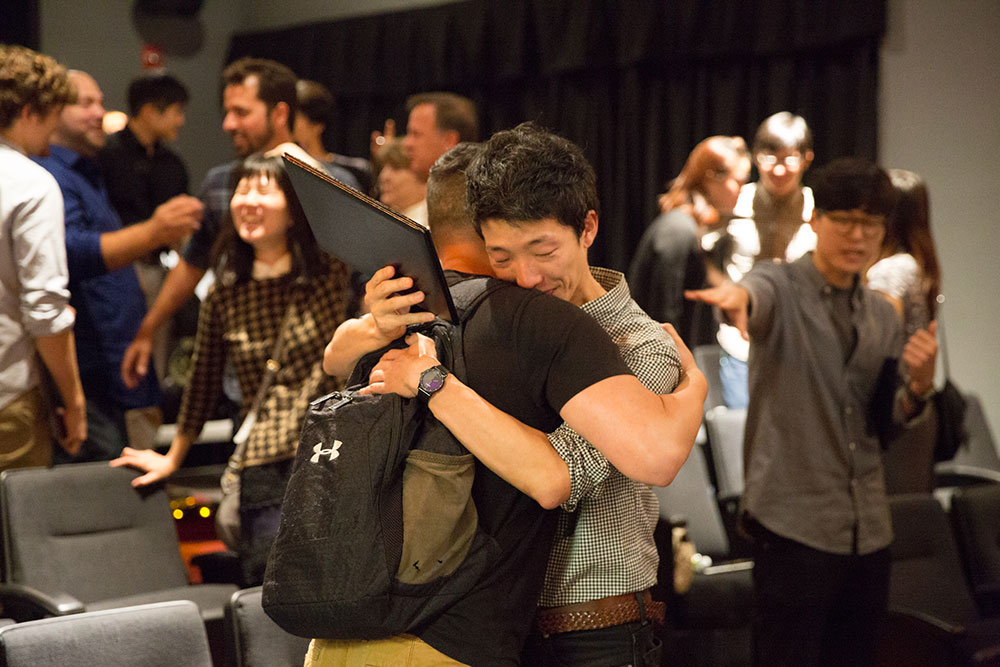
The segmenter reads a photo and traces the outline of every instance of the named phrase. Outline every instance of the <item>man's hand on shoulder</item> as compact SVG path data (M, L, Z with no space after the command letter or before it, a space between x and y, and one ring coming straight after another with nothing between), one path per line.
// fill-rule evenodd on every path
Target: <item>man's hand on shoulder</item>
M407 398L416 397L421 374L426 370L438 364L434 340L421 334L412 334L405 339L409 347L402 349L395 349L387 351L371 371L368 386L360 391L364 394L378 394L395 393Z

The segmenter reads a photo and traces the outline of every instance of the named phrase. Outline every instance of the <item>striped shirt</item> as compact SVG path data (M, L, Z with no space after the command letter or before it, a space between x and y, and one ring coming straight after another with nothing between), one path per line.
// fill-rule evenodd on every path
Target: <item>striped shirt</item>
M552 445L569 466L571 482L570 498L564 503L548 565L540 605L544 607L561 606L645 589L655 584L659 559L653 536L659 513L658 501L648 485L631 480L615 469L596 448L564 424L548 437ZM608 292L582 306L607 332L618 347L626 364L647 388L659 394L668 393L677 386L681 375L679 358L671 337L632 300L624 274L592 266L591 273Z

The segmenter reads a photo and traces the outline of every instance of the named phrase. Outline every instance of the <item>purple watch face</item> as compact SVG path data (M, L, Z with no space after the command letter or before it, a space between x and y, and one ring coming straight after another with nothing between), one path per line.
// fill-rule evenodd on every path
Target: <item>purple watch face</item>
M434 392L440 389L444 383L445 379L439 375L437 375L428 379L424 386L427 392Z

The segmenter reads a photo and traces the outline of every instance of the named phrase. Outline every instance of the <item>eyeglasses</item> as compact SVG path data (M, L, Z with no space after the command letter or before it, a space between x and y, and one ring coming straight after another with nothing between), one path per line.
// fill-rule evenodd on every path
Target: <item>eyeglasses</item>
M774 154L760 152L755 155L757 162L759 168L770 170L780 163L790 170L797 170L802 166L804 161L801 155L796 153L780 157Z
M850 235L856 226L861 227L864 237L871 238L877 236L884 231L886 219L883 215L858 214L835 212L823 212L822 214L831 222L835 231L844 236Z

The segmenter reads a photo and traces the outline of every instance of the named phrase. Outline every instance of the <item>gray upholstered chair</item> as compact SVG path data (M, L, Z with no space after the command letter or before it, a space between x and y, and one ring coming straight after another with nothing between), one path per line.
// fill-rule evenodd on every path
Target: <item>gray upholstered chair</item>
M190 600L196 603L214 646L222 647L224 607L237 587L229 584L189 585L168 500L162 487L135 489L130 483L138 474L135 470L109 467L107 462L4 471L0 476L0 519L3 531L3 578L5 595L21 586L43 602L33 617L104 609L171 600Z
M227 664L233 667L300 667L303 663L310 640L290 634L277 625L263 610L261 586L235 592L226 607Z
M62 667L86 667L120 665L141 665L145 667L213 667L204 627L197 606L189 601L173 601L53 617L0 627L0 663L7 667L34 667L38 665L58 665Z
M1000 484L983 484L959 488L951 498L951 515L959 549L977 606L983 616L1000 616Z
M964 575L949 518L939 503L930 493L892 496L889 500L895 539L890 548L892 560L889 599L889 616L880 648L879 665L896 665L945 667L952 665L1000 665L1000 619L983 618L978 612Z
M658 582L654 592L657 599L668 601L668 628L662 635L669 655L687 657L680 664L749 664L751 657L751 631L753 596L750 561L730 560L730 544L712 483L704 446L696 444L684 465L668 487L652 487L660 506L660 521L654 535L660 555ZM673 562L670 528L681 519L686 522L688 535L698 552L712 557L715 564L703 572L695 574L690 590L681 597L672 592Z
M704 375L707 381L708 387L704 408L705 412L717 406L725 406L720 371L720 366L723 350L718 344L696 346L691 352L697 365Z

